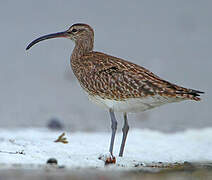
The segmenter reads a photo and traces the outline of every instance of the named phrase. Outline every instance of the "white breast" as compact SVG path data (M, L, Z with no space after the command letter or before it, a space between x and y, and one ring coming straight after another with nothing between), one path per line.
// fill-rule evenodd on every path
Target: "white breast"
M117 112L140 112L145 111L152 108L168 103L182 101L182 99L178 98L172 98L166 97L168 98L158 95L154 95L156 96L150 96L142 98L129 98L123 101L119 101L108 99L104 99L98 96L89 96L89 99L93 102L104 108L111 109L112 109Z

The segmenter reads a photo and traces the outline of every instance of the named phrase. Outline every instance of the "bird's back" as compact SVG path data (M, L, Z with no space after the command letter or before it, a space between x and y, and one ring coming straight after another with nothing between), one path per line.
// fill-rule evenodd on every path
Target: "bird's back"
M122 59L107 55L103 53L97 52L90 52L76 60L71 60L72 68L82 87L88 92L90 96L96 97L100 97L102 99L112 100L119 101L125 101L131 99L139 98L140 100L151 97L157 97L158 101L164 101L164 99L167 99L167 103L180 101L188 99L199 101L199 93L203 93L202 92L194 90L181 87L164 80L154 74L148 70L140 66ZM163 100L159 100L162 96Z

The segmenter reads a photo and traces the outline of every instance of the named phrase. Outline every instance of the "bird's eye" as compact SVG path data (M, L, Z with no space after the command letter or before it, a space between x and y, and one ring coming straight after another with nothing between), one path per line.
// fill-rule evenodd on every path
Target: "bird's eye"
M72 29L72 32L77 32L77 29Z

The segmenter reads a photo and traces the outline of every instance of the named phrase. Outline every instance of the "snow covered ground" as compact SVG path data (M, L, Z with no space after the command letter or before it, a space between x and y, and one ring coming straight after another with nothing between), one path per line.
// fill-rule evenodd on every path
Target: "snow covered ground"
M56 158L59 165L64 165L69 168L86 167L95 167L99 168L104 167L104 162L98 159L99 155L107 152L110 138L110 133L99 133L95 132L91 133L85 133L81 132L73 133L66 133L66 137L69 143L68 144L58 143L54 142L62 132L56 131L51 131L47 129L24 129L14 130L0 129L0 164L4 164L8 165L15 164L20 164L25 165L29 164L38 165L44 165L49 158ZM118 133L115 141L114 154L117 159L116 167L122 166L126 168L130 168L135 166L135 164L141 163L164 162L171 163L188 161L189 162L203 162L212 161L212 128L206 128L208 129L194 130L188 130L184 132L180 132L173 134L165 134L160 132L149 130L131 129L127 141L124 157L119 159L118 154L119 148L121 141L121 133Z

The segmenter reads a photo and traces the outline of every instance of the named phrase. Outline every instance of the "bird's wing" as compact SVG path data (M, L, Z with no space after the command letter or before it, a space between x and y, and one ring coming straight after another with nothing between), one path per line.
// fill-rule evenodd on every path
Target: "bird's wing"
M81 62L83 73L81 71L81 84L88 92L101 97L111 99L121 100L129 98L141 98L147 96L153 96L157 94L168 97L186 98L189 99L199 100L198 95L202 92L181 87L164 80L154 74L148 70L140 66L122 59L107 55L103 53L96 52L92 52L82 57Z

